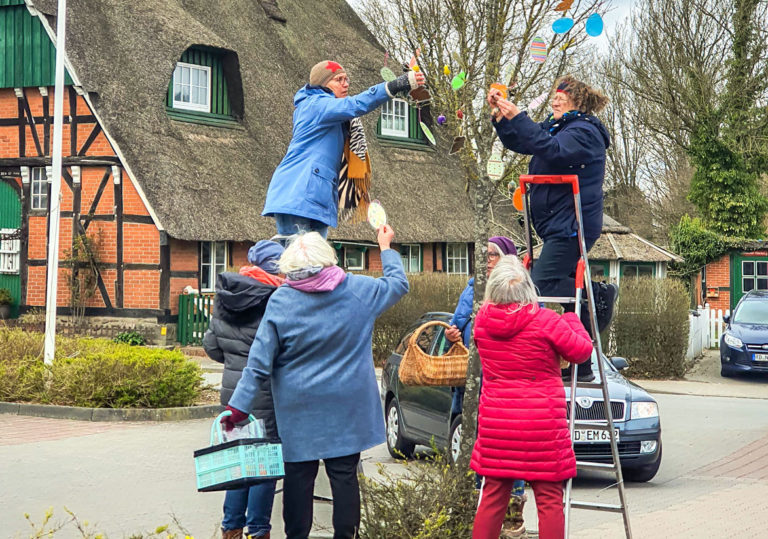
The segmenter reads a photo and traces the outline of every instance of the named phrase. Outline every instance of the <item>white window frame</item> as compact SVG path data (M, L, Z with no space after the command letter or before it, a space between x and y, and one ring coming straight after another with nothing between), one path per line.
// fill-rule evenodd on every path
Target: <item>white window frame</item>
M466 243L446 243L446 271L450 274L463 274L465 275L469 273L469 264L468 247Z
M211 106L211 67L183 62L177 62L173 75L173 88L172 93L173 97L172 104L173 108L178 109L205 112L210 112ZM178 86L189 86L190 90L190 101L192 97L192 70L202 71L205 74L206 88L205 96L207 100L205 104L188 102L176 99L177 78L183 71L183 69L190 69L190 74L189 83L185 83L178 81ZM197 85L198 89L203 86Z
M402 138L409 138L409 115L410 109L407 101L400 99L393 99L382 104L380 122L381 120L381 135ZM403 128L398 128L396 125L396 119L403 119Z
M36 167L30 169L30 210L47 210L48 196L48 184L49 182L45 167ZM38 188L38 192L36 192L36 185Z
M344 267L349 270L356 270L360 271L365 270L365 250L363 247L351 246L347 246L345 245L343 249L344 261ZM359 252L360 258L360 265L350 265L348 262L349 259L348 254L348 250L355 250Z
M422 267L421 244L400 244L400 253L404 268L407 273L418 273L422 271ZM415 270L411 263L414 256L414 249L415 251L417 268Z
M20 258L21 244L20 239L2 239L7 235L17 235L18 229L5 228L0 230L0 274L11 274L16 275L20 274Z
M209 242L200 242L200 287L201 291L209 292L215 290L216 279L218 274L226 271L228 258L228 242L219 242L211 241ZM209 246L210 260L204 260L203 246L207 244ZM222 260L218 259L216 254L218 245L223 245L224 249L223 253ZM204 271L203 270L206 266L210 268L209 275L209 282L203 282Z

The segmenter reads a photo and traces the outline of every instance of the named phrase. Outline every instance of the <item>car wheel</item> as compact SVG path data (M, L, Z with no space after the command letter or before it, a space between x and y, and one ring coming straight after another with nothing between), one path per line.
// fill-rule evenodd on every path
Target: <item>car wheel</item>
M658 473L662 458L662 450L661 441L659 441L658 457L655 463L644 466L633 468L626 468L622 467L623 478L627 481L632 482L646 482L651 480Z
M460 452L461 437L462 429L462 415L460 414L455 417L450 426L449 441L450 459L453 464L456 464L458 460Z
M410 458L413 456L416 444L405 439L402 434L401 419L399 409L394 398L387 403L386 416L386 441L388 450L391 456L395 458Z

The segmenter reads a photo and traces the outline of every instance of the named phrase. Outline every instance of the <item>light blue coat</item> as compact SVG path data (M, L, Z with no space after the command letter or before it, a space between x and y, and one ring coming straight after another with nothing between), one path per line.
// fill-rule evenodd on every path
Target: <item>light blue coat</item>
M283 285L272 294L250 351L247 365L228 405L242 411L250 411L257 399L262 383L271 377L276 419L285 462L299 462L351 455L385 442L385 432L382 407L375 375L371 346L374 320L408 292L408 284L398 252L390 249L381 253L384 276L379 278L350 274L332 291L308 293Z
M338 178L345 141L344 124L354 118L372 111L391 98L386 91L386 83L381 83L360 94L344 98L336 98L332 92L321 87L308 85L299 90L294 97L293 136L285 156L273 174L268 190L262 216L270 216L279 213L314 219L332 227L337 227L338 199Z

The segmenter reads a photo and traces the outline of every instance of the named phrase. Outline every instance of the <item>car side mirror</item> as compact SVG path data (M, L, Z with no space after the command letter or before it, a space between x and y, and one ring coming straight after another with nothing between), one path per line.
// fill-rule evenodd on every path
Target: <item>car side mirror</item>
M610 360L613 365L616 369L620 371L627 368L629 366L628 362L625 358L621 357L611 357Z
M730 315L728 314L724 315L723 316L723 320L726 324L730 323Z

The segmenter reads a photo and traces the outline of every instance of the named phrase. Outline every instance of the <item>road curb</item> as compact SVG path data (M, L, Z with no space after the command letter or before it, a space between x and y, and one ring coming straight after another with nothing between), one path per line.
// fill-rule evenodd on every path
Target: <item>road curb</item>
M220 405L210 405L153 409L127 408L110 409L19 403L0 402L0 414L6 414L86 421L114 421L178 421L216 417L224 408Z

